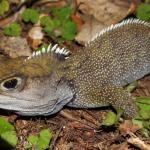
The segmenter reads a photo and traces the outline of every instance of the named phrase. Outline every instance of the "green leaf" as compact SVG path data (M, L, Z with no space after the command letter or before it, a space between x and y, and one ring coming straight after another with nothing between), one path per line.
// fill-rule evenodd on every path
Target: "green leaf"
M146 21L150 20L150 4L142 3L137 7L137 10L136 14L137 18L141 19L142 20L146 20Z
M76 27L75 23L70 20L68 20L68 21L64 23L63 28L65 30L72 33L76 33Z
M50 33L54 30L54 24L52 19L48 16L43 16L40 20L41 24L44 28L43 31L49 34Z
M7 142L7 143L13 147L15 147L17 143L17 139L18 141L15 131L7 131L9 132L4 132L0 135L1 139L2 139Z
M150 110L146 110L142 109L139 111L139 115L144 119L149 119L150 117Z
M43 16L40 20L41 24L43 27L43 31L47 33L47 34L55 39L57 37L56 41L61 42L68 40L73 40L75 36L76 32L76 27L75 23L71 21L70 16L72 11L71 7L67 6L66 7L60 8L51 8L51 12L52 16L51 18L48 16Z
M47 129L45 129L41 131L39 135L39 139L36 146L38 150L43 150L48 148L50 141L52 137L52 133Z
M138 118L146 120L150 119L150 98L146 97L136 97L136 105L137 105L139 109L138 114L139 117L136 118Z
M150 122L148 121L143 120L141 119L135 119L137 118L132 119L132 121L133 123L138 125L141 129L142 133L147 137L149 137L149 136Z
M109 126L116 125L118 123L119 119L123 113L123 109L119 108L116 108L116 109L117 114L114 114L116 113L109 111L111 112L108 112L106 117L102 123L103 126Z
M25 145L25 149L35 148L37 150L44 150L48 148L50 141L52 137L52 133L48 130L50 129L44 129L40 131L39 135L29 135L29 137L27 139L28 143Z
M38 141L38 137L33 135L30 135L27 139L28 142L34 145L36 145Z
M147 121L143 121L143 124L144 128L150 130L150 121L149 120Z
M55 29L59 27L61 24L60 20L56 19L53 19L53 24Z
M58 8L51 8L50 10L50 14L51 12L53 16L61 21L61 22L64 21L70 17L72 10L70 6L64 6L66 7Z
M28 143L25 145L25 149L30 149L28 148L36 147L36 145L38 141L38 136L33 135L29 135L29 137L27 139Z
M48 26L44 27L43 31L49 34L51 34L54 29L54 27L52 26Z
M145 104L150 105L150 98L148 97L136 97L136 101L139 103L141 103Z
M55 19L52 20L50 17L46 16L45 16L40 19L41 25L45 28L43 29L46 33L50 34L48 33L52 33L52 31L60 26L61 24L59 20Z
M64 32L62 33L62 36L65 40L73 40L75 36L76 35L70 32ZM64 30L63 30L64 31Z
M142 133L147 137L148 136L150 132L149 133L150 129L150 120L149 122L150 118L150 98L146 97L136 97L136 105L138 106L139 110L138 109L138 114L137 114L138 116L133 119L132 122L139 125L142 129Z
M49 25L53 24L53 23L52 19L48 16L43 16L40 20L41 25L45 27L45 26L49 26Z
M138 125L139 127L143 128L144 126L143 125L143 121L138 119L134 119L136 118L132 119L132 121L133 123Z
M136 104L138 107L139 108L138 115L144 119L144 120L149 119L150 119L150 98L146 97L137 97L136 100L137 100Z
M0 117L0 134L4 133L5 132L14 130L14 129L13 125L12 125L4 119L5 118Z
M0 139L1 147L6 148L11 147L15 147L17 143L17 139L18 141L16 134L15 130L14 132L14 127L8 122L4 119L0 117Z
M117 117L115 113L110 111L107 113L107 115L105 119L102 123L103 126L110 126L114 125L116 121L116 117Z
M76 31L76 27L75 23L69 20L70 21L68 21L65 23L64 24L62 27L62 37L67 40L73 40L75 36Z
M120 118L124 111L122 108L116 108L117 114L116 119L116 123L114 124L118 123L119 118Z
M137 105L139 109L141 109L150 110L150 105L145 104L141 103L137 103L136 105Z
M150 105L149 105L138 103L137 105L139 109L138 114L141 118L142 116L142 119L146 120L144 119L150 119Z
M137 81L131 83L126 87L128 88L126 88L129 93L130 91L130 93L134 91L138 85Z
M71 7L67 6L66 7L60 8L51 8L50 13L51 11L52 16L51 18L48 16L43 16L40 20L41 24L44 28L43 27L43 31L47 33L47 34L55 39L57 36L57 42L62 42L68 40L73 40L75 36L76 32L76 27L75 23L71 21L70 16L72 11Z
M34 9L29 8L25 10L24 11L21 16L23 20L23 21L28 22L37 23L39 19L39 15L38 11Z
M7 0L0 0L0 16L5 15L3 14L9 10L9 4Z
M12 36L19 36L21 33L21 27L18 23L14 22L12 23L8 26L4 28L4 31L3 31L5 35Z

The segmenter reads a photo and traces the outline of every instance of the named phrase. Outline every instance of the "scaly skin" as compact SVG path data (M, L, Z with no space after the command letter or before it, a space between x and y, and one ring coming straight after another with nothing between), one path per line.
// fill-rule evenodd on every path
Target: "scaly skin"
M101 34L90 42L86 47L81 50L75 55L69 58L65 63L71 65L72 70L68 70L67 74L71 79L75 88L76 98L71 102L67 105L74 107L78 107L91 108L103 106L110 104L114 106L120 107L124 108L125 112L128 116L134 116L137 110L133 97L131 97L130 93L126 92L122 87L142 77L150 72L150 25L135 21L130 20L126 22L119 26L114 26L113 29L109 28L108 30Z
M42 54L37 54L37 53L24 61L24 58L8 59L3 56L0 60L1 65L0 68L0 87L1 85L0 94L0 108L12 110L22 115L47 115L55 113L62 109L64 105L80 108L92 108L110 105L124 109L127 116L131 117L135 115L137 111L133 97L126 91L122 88L127 84L141 78L145 75L150 73L150 24L132 19L110 27L100 33L82 49L78 50L78 52L70 56L66 59L65 54L61 54L63 50L62 49L49 47L50 52L45 52L44 48ZM7 80L12 80L13 76L13 84L4 84ZM18 82L14 81L14 77Z

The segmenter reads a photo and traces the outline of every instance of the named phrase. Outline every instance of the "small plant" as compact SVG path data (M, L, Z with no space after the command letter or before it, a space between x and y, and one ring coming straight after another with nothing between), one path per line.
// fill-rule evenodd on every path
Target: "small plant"
M12 23L8 26L4 28L4 34L10 36L19 36L21 33L21 27L18 23L14 22Z
M17 138L16 133L13 126L3 118L1 116L0 119L0 147L3 148L11 148L16 146L17 142Z
M25 147L25 149L29 149L34 148L37 150L44 150L48 148L50 141L52 137L52 133L48 130L50 129L43 129L43 131L42 129L38 135L29 135L28 139L27 137L27 142L28 142Z
M3 14L9 10L9 4L7 0L0 0L0 16L5 15Z
M70 16L72 12L72 10L70 6L64 6L66 7L58 8L51 8L50 10L50 14L51 12L52 16L56 18L62 22L66 21L66 20L70 19Z
M136 98L137 102L136 103L139 109L137 116L137 118L136 116L133 120L132 119L133 123L137 124L142 128L144 135L148 137L150 134L150 98L146 97L138 97Z
M140 18L138 19L149 21L150 19L150 4L142 3L138 6L136 14L137 18Z
M123 113L123 110L118 108L117 110L116 108L116 113L117 111L116 115L114 112L110 111L108 112L106 117L103 121L101 125L105 127L114 126L118 123L120 117Z
M31 8L26 9L22 14L21 16L23 21L27 23L29 22L33 23L33 24L38 22L39 21L40 21L42 28L43 26L43 31L49 36L58 42L61 42L73 40L76 34L77 29L75 24L71 19L72 10L70 6L64 6L66 7L58 8L51 8L50 10L50 14L44 16L40 18L40 15L37 10L35 10Z
M148 136L150 132L150 120L149 122L150 118L150 98L146 97L136 97L136 104L138 108L138 112L136 117L132 119L132 121L134 124L138 124L141 128L145 136ZM136 81L132 83L127 86L127 90L128 92L132 92L138 85L137 81Z
M42 26L45 28L43 29L46 33L50 33L55 29L61 25L59 24L61 24L59 20L52 19L48 16L43 16L40 21Z
M39 18L39 14L37 10L29 8L25 10L24 11L21 16L23 20L23 21L29 23L27 22L32 22L33 24L38 22Z
M49 35L55 38L57 38L58 42L62 42L68 40L66 41L72 40L74 39L76 32L76 27L75 23L71 20L70 15L71 17L72 9L68 6L61 8L53 8L50 10L51 16L43 16L40 20L42 27L43 25L43 30Z
M137 124L141 129L144 135L147 137L150 135L150 98L146 97L137 97L136 100L136 104L138 108L138 112L136 117L132 119L133 124ZM118 122L119 117L120 117L123 112L121 109L118 109L116 114L113 112L108 112L108 113L105 119L102 123L102 126L107 127L111 126L115 126Z

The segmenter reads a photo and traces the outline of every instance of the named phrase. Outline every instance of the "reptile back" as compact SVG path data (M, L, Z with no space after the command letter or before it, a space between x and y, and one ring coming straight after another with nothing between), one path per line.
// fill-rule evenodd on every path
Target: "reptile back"
M95 38L90 41L83 50L79 51L77 55L70 59L77 60L78 57L82 58L82 61L74 63L75 64L72 70L69 74L74 74L75 78L74 79L75 89L77 92L76 99L69 104L70 106L79 107L97 107L106 105L111 104L116 106L119 101L119 105L130 105L129 98L131 96L124 96L126 97L119 96L120 92L118 92L118 96L114 94L117 93L116 89L124 86L150 73L150 24L142 21L129 19L118 24L110 26L102 31L98 34L97 34ZM89 101L93 101L90 103L89 105Z
M124 86L136 80L141 78L145 75L150 73L150 25L147 23L143 24L140 20L138 23L136 19L136 21L130 20L131 21L121 23L120 26L114 26L110 27L105 31L96 37L90 42L87 45L85 51L87 59L86 64L82 66L81 70L86 70L86 73L88 69L84 69L85 67L92 71L89 71L90 75L88 75L84 73L87 77L91 75L92 76L94 76L92 80L97 80L101 82L100 84L109 84L117 86Z

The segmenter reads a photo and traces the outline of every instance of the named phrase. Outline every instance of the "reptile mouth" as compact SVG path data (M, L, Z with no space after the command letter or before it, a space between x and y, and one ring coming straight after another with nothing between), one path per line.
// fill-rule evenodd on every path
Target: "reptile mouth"
M14 112L16 113L23 116L31 116L42 115L46 115L44 116L49 115L54 113L56 108L59 103L58 99L53 99L55 100L50 100L49 103L40 105L35 104L33 109L33 107L29 108L28 106L26 109L24 107L22 110L18 110ZM53 101L55 101L55 103L53 104L50 103Z
M48 114L53 114L53 113L55 110L57 106L60 102L59 103L59 99L55 99L47 101L43 104L42 98L41 100L33 99L22 99L24 98L20 99L19 97L19 99L15 97L8 98L8 97L4 95L1 95L0 101L2 101L2 103L0 103L0 108L8 110L13 111L18 114L21 115L26 116L24 115L29 116L41 115ZM5 100L6 98L7 97L7 100Z
M65 97L61 99L59 98L51 100L48 101L48 103L40 105L34 105L33 104L34 108L32 106L29 110L29 107L26 109L23 108L22 110L15 110L16 113L23 116L36 116L45 115L43 116L51 115L60 111L65 105L69 103L72 97ZM53 102L55 103L51 104L53 100Z

